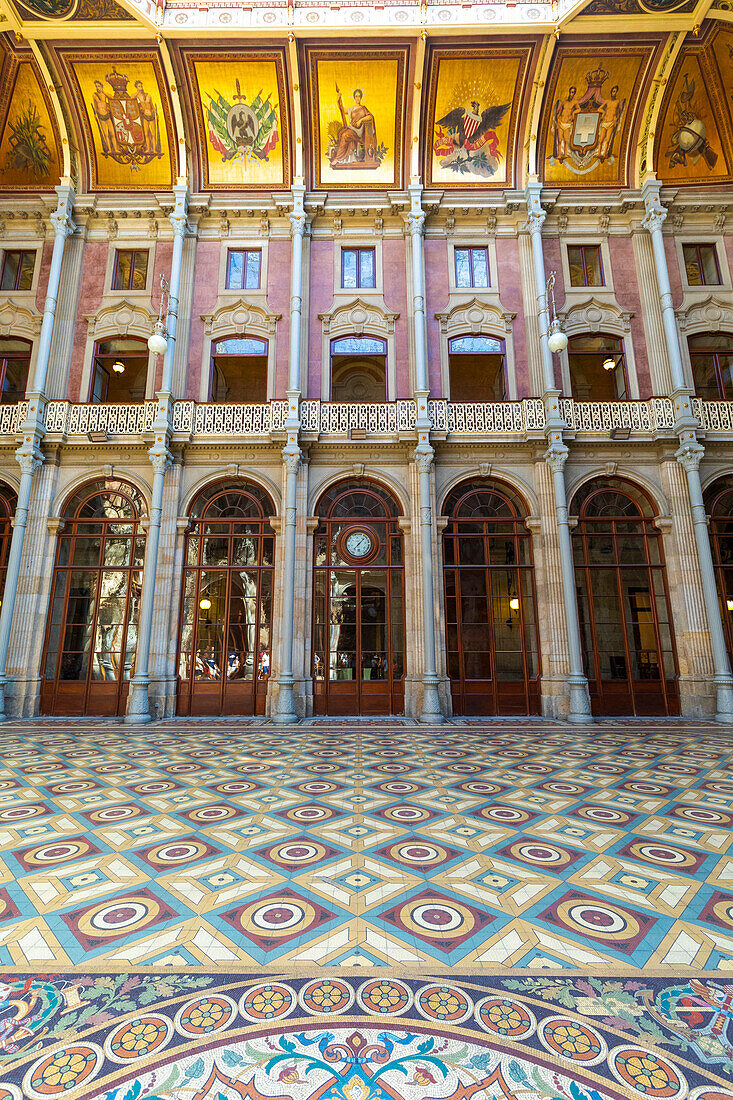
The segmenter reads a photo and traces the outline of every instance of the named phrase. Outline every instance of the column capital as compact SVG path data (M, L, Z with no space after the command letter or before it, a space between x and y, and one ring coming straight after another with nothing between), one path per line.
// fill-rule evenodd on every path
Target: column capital
M680 447L675 453L675 457L685 470L688 473L699 471L700 464L705 452L703 445L699 443L692 432L682 434Z
M540 181L535 179L528 182L525 191L525 200L527 208L527 221L523 228L532 234L537 234L541 233L543 224L547 215L541 204L541 193L542 187Z
M32 477L36 470L42 466L44 461L43 455L34 440L32 449L25 445L21 447L16 451L15 455L22 474L30 474Z
M661 202L661 181L650 179L643 184L642 193L645 209L645 215L640 224L652 234L657 229L661 230L663 223L667 216L668 212Z
M431 467L433 463L435 453L433 448L430 444L422 443L414 450L414 461L420 473L429 473Z
M165 474L171 462L171 456L167 449L161 450L158 446L154 446L149 452L149 458L155 474Z
M51 214L50 218L56 237L66 238L77 230L77 226L72 217L73 207L76 196L72 187L68 184L56 186L56 191L58 198L57 209Z
M302 458L302 453L296 444L288 443L283 449L281 453L286 470L289 473L297 474Z
M423 236L426 215L421 203L422 193L422 185L419 183L411 183L408 187L408 192L410 199L410 210L407 216L406 223L408 231L413 238Z
M173 228L175 236L184 237L188 227L188 189L186 184L177 184L173 186L174 205L173 209L169 215L169 220Z
M566 444L561 442L553 441L550 445L545 453L544 458L553 473L558 473L563 471L569 455L569 450Z

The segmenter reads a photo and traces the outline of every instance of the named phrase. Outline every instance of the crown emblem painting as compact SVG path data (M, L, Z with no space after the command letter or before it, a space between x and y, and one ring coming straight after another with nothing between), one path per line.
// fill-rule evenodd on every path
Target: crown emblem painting
M129 79L113 66L112 71L105 76L106 83L112 91L108 92L100 79L94 79L94 92L91 99L91 106L99 131L102 156L127 165L134 171L162 156L161 139L157 108L151 95L146 91L142 79L135 80L133 92L128 91Z
M600 65L585 74L586 88L579 97L576 85L570 85L564 98L557 99L552 114L553 148L549 163L562 165L578 175L589 173L601 163L613 164L615 160L615 140L626 108L626 98L619 98L619 84L613 84L606 95L603 85L609 83L610 73Z

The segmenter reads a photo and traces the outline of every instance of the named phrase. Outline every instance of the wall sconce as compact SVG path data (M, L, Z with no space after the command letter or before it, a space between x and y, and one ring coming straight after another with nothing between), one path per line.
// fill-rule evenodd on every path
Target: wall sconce
M605 371L611 371L616 368L617 364L616 358L610 355L604 359L602 366Z
M551 272L546 284L546 293L549 299L550 309L550 323L548 337L548 347L552 353L559 353L565 350L568 345L568 338L562 329L556 314L554 291L556 272Z
M118 360L112 364L112 369L115 373L120 374L124 373L125 369L125 364Z
M210 610L211 606L211 600L205 597L200 600L199 606L201 610L206 611Z
M168 291L169 287L164 275L161 274L160 282L161 286L161 294L159 310L159 316L154 325L154 330L147 342L150 352L156 356L164 355L168 347L168 343L166 331L167 327L167 313ZM163 320L164 306L165 305L166 320Z

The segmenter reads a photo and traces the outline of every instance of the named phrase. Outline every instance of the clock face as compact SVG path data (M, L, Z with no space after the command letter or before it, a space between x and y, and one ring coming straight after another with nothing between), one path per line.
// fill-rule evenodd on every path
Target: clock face
M345 540L345 547L349 555L354 558L363 558L368 556L373 550L373 539L368 532L361 530L357 530L348 534Z

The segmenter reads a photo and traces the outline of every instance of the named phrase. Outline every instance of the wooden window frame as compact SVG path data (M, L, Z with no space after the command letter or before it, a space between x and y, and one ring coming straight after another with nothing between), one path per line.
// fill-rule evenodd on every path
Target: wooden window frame
M485 246L457 245L454 248L454 269L456 290L481 289L487 289L491 287L491 275L489 255L489 249ZM470 280L467 286L460 285L458 281L458 269L457 256L458 252L468 252ZM487 279L486 283L477 284L475 280L474 265L474 253L483 252L486 264Z
M253 291L262 289L262 248L228 248L227 253L225 272L225 289L239 291ZM231 281L231 258L235 254L244 256L243 267L243 277L242 286L232 286ZM252 254L256 254L258 258L258 269L257 282L256 286L246 286L246 277L248 265L248 257Z
M574 288L589 287L605 287L606 283L602 252L602 248L600 244L587 244L569 243L566 245L569 277L569 285ZM583 275L583 283L577 284L572 284L572 266L570 260L570 248L578 249L581 254L581 263ZM588 283L588 269L586 251L593 250L597 256L598 264L600 275L600 282L592 284Z
M111 290L117 292L121 292L144 293L147 287L149 270L150 253L149 249L134 248L130 249L121 249L117 248L115 251L115 256L112 275ZM135 269L135 263L138 255L145 255L145 289L136 291L132 285ZM122 254L131 256L128 286L118 286L117 284L119 269L119 261Z
M349 245L341 248L341 275L340 284L342 290L375 290L377 286L377 260L375 246L353 246ZM356 257L356 287L346 287L344 280L344 258L347 253L354 253ZM370 252L372 259L373 280L371 284L365 284L362 274L363 255Z
M694 288L705 286L722 286L722 280L717 248L714 242L705 241L701 242L682 242L682 253L686 286ZM717 277L717 282L708 282L705 277L701 253L702 248L711 248ZM696 262L700 276L699 283L690 283L688 276L688 267L687 250L694 250Z
M3 250L2 261L2 265L0 269L0 285L1 287L5 276L7 257L11 255L16 255L20 257L19 263L15 276L14 286L3 289L2 293L19 292L19 285L22 274L24 259L27 257L32 257L33 268L31 274L31 287L20 293L28 293L32 292L36 261L37 257L37 250L33 249L8 249Z
M2 399L4 392L4 386L7 368L7 363L9 359L18 359L22 357L20 353L16 353L11 355L4 354L0 347L0 404L15 404L15 402L4 402ZM27 369L26 373L25 386L19 397L20 401L24 400L28 387L30 375L30 370L33 347L30 341L25 340L21 337L13 337L13 339L22 340L27 346Z

